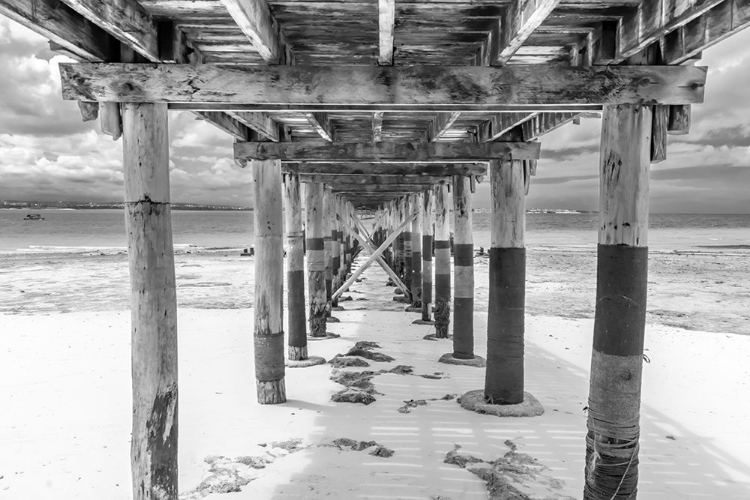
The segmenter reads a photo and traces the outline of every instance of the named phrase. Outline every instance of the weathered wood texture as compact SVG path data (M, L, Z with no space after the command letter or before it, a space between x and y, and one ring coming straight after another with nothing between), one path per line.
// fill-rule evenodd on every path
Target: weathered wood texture
M269 160L265 161L253 161L252 166L255 180L254 185L255 202L254 207L255 257L254 323L255 368L257 395L259 404L276 404L286 402L284 377L283 286L283 250L281 169L278 161Z
M283 64L287 63L286 50L286 43L278 25L270 11L268 4L265 0L222 0L224 6L245 35L249 38L256 50L266 63L273 64Z
M433 190L428 190L423 195L422 241L422 321L431 321L431 313L430 309L433 301L433 240L434 236L433 223L433 198L434 200Z
M308 298L309 306L308 310L309 332L312 337L326 337L327 326L326 315L327 310L325 272L325 260L324 243L325 233L323 195L325 185L317 183L306 184L305 194L306 206L306 244L308 279Z
M600 157L601 157L600 213L599 244L623 244L633 246L647 246L647 235L650 150L652 127L652 112L649 106L607 106L603 113ZM634 204L630 201L634 196L639 202Z
M537 28L541 25L561 0L512 0L510 4L506 9L506 13L502 20L500 35L492 39L497 41L497 45L491 43L490 54L492 64L505 65Z
M648 194L652 113L650 107L630 106L606 106L603 113L600 183L599 239L597 273L597 290L587 424L584 500L607 498L632 498L637 496L640 404L646 310L648 253L647 248Z
M313 182L320 182L332 185L334 187L339 184L345 184L380 185L384 186L389 185L431 185L442 182L450 182L450 176L408 175L362 175L344 174L340 175L334 174L304 174L299 176L300 181L304 183Z
M357 163L282 163L282 169L283 173L298 173L302 175L350 175L359 176L364 175L387 176L422 176L449 177L455 175L486 175L487 169L485 164L438 164L416 163L408 164L359 162Z
M306 309L304 289L305 285L304 274L304 230L302 222L301 184L297 174L286 174L284 178L284 212L286 233L287 291L288 319L287 323L288 343L288 359L293 360L301 360L307 358L307 334L305 310Z
M449 211L450 198L448 185L437 185L435 189L435 272L434 280L435 284L435 295L434 318L437 338L448 338L448 327L450 322L451 300L451 277Z
M491 175L492 209L490 261L487 337L487 367L485 379L485 397L488 402L496 404L518 404L524 400L525 261L524 236L525 229L524 162L515 160L490 162Z
M453 305L453 357L460 359L474 359L473 313L474 309L474 282L472 212L472 198L469 178L456 176L453 183L454 227L454 282Z
M495 107L506 108L510 105L535 105L639 103L686 104L702 102L707 69L701 67L629 66L579 68L562 66L514 65L501 68L423 66L419 67L359 66L343 67L259 66L237 68L206 65L60 64L63 98L92 101L251 104L284 103L291 105L317 105L324 104L354 106L377 105L383 106L408 105L427 110L442 105L463 105L467 108L488 111Z
M379 17L379 46L378 65L393 65L395 10L395 0L378 0Z
M133 401L131 455L133 499L140 500L159 498L174 500L178 498L177 466L178 450L178 372L177 325L174 260L170 211L167 109L164 104L126 104L123 110L124 132L123 159L126 223L131 289L131 344Z
M537 143L506 143L496 142L480 144L464 143L377 143L371 144L339 143L262 143L245 142L234 144L235 159L278 159L284 162L359 162L390 161L406 163L422 163L483 162L508 156L517 159L538 159L541 146Z

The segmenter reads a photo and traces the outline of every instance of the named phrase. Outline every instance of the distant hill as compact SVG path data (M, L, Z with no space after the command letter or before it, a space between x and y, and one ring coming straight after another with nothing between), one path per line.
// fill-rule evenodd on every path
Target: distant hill
M63 201L41 202L17 201L8 201L0 200L0 209L74 209L78 210L93 209L123 209L123 202L73 202ZM171 203L172 210L222 211L228 210L237 211L252 211L251 207L240 207L217 205L209 205L185 203Z

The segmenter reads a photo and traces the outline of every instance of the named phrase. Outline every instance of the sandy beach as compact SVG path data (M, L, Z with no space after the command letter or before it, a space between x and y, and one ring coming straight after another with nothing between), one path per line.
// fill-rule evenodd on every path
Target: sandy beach
M518 469L512 481L531 498L580 498L583 487L585 416L592 339L596 262L594 248L566 249L535 247L528 250L526 387L546 408L542 417L509 420L467 412L456 403L456 396L483 387L484 370L436 363L441 354L451 351L449 342L422 340L433 328L410 324L419 315L403 312L379 267L368 270L353 288L330 330L341 338L310 343L310 353L329 359L363 341L377 342L377 351L395 358L392 362L368 362L370 367L342 369L346 372L371 371L375 402L369 405L332 403L331 395L345 388L329 378L339 372L329 364L303 369L286 369L288 404L262 407L255 402L252 354L252 317L253 259L240 257L236 251L180 252L176 257L179 315L180 438L180 489L182 498L239 499L326 498L487 499L487 461ZM131 398L127 259L123 253L7 255L0 276L0 322L4 340L0 355L0 499L123 498L130 498L129 450ZM698 252L652 252L641 426L639 498L750 498L750 402L745 396L750 385L748 288L750 265L746 252L729 250ZM487 259L476 257L476 353L483 356L486 348Z

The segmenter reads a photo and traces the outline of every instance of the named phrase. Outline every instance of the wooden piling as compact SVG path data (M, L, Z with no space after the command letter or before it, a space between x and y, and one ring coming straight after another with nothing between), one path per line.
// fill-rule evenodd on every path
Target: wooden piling
M333 290L332 285L333 272L332 271L333 256L332 227L332 193L329 187L324 187L323 198L323 207L324 243L325 280L326 292L326 316L330 318L332 303L331 299Z
M308 293L309 307L308 312L309 332L312 337L325 337L327 332L326 309L326 296L324 238L325 231L323 219L324 214L323 201L324 186L320 183L307 183L305 192L306 206L306 236L308 283Z
M412 289L412 274L413 266L412 243L412 239L411 226L407 226L406 230L401 235L403 259L403 273L404 277L403 281L410 293ZM404 196L402 203L402 221L412 213L413 209L410 196Z
M432 213L433 199L433 195L432 191L426 191L423 196L422 246L422 321L431 321L431 314L430 309L432 301L433 277L433 218Z
M255 320L254 335L257 397L260 404L277 404L286 402L284 373L283 288L283 239L282 214L281 162L277 160L251 161L255 179L254 186L255 199L254 214L255 246L255 299L254 316Z
M158 498L178 500L178 363L175 277L170 208L169 173L169 148L166 104L129 104L122 105L126 228L131 289L131 346L133 403L131 454L133 499L140 500Z
M491 404L516 404L524 401L524 316L525 294L525 252L524 243L525 221L524 194L524 170L522 161L509 159L490 162L490 176L492 197L491 242L490 255L487 342L487 364L485 380L485 400Z
M304 276L304 234L302 222L302 212L299 174L286 174L284 180L285 192L285 220L287 244L287 299L288 359L296 361L308 359L305 309Z
M339 279L340 257L340 236L337 218L338 209L337 211L338 202L337 198L333 193L329 193L329 219L331 235L331 259L332 291L337 289L340 285ZM338 300L332 297L332 307L338 306Z
M600 159L600 191L597 289L587 426L584 500L635 498L637 494L639 425L646 304L648 251L647 244L649 179L652 114L650 107L631 105L605 105L603 110Z
M453 357L459 359L474 359L473 317L474 301L473 237L472 232L472 210L470 184L469 178L465 176L454 176L454 219L455 223L454 244L454 285L453 312L454 316L453 325Z
M448 214L448 184L441 184L435 187L435 272L434 280L435 292L434 318L437 338L448 338L448 329L450 321L451 299L451 273L449 227Z
M412 307L417 308L421 311L422 303L422 237L421 230L423 222L423 215L422 198L421 194L416 194L412 196L412 210L416 212L417 216L412 223L411 240L412 269L411 280L411 300Z

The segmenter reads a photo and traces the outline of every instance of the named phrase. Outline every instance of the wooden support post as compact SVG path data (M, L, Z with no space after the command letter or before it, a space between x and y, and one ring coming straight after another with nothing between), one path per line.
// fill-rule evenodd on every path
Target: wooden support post
M125 190L125 213L131 288L131 342L133 403L131 457L133 499L140 500L158 498L178 500L178 363L175 277L170 208L167 104L123 104L124 133L123 150L123 167Z
M597 289L587 426L584 500L636 498L637 493L639 425L646 307L648 250L647 243L649 178L652 112L649 106L623 105L609 105L603 107L600 166L599 244L598 248Z
M411 295L412 285L412 274L413 264L411 227L407 226L406 230L401 235L402 246L404 283L410 292L409 295ZM405 215L411 213L413 209L410 196L404 196L402 203L402 220Z
M433 277L433 269L432 265L433 255L433 219L432 215L433 195L433 191L428 191L424 192L423 207L422 236L422 321L431 321L431 316L430 309L432 301Z
M325 229L323 220L324 212L323 201L324 185L319 183L308 183L306 187L306 238L308 281L308 292L309 308L308 312L309 332L312 337L325 337L327 333L326 308L325 258L324 249L324 241Z
M454 248L454 288L453 309L454 313L453 330L453 357L459 359L474 359L473 321L474 299L473 239L472 232L472 210L470 184L469 178L465 176L454 176L454 209L455 225Z
M323 205L324 245L325 273L326 299L326 316L330 318L331 312L332 280L333 276L332 269L333 256L331 235L332 231L332 199L333 195L329 187L324 187L323 198Z
M450 322L451 300L451 277L450 242L448 211L448 200L449 196L447 184L440 184L435 189L435 297L434 318L437 338L448 338L448 327Z
M411 279L411 291L412 307L418 308L421 313L422 301L422 236L421 231L423 220L423 215L422 198L421 194L412 195L412 206L416 216L412 224L411 239L412 270Z
M255 319L254 336L257 397L260 404L277 404L286 402L285 390L283 312L283 248L281 162L277 160L252 161L255 200L254 213L255 243L255 301L254 313Z
M285 174L285 221L287 241L287 267L288 345L288 359L293 361L304 360L308 357L305 309L304 276L304 234L302 222L302 211L299 174Z
M338 289L340 285L339 277L340 259L340 235L337 215L338 211L338 200L336 194L329 193L330 214L331 244L331 258L332 290ZM332 298L332 307L338 306L338 300Z
M526 257L524 245L525 219L524 196L524 166L521 160L507 159L490 161L490 176L492 197L491 244L490 255L487 339L487 365L485 381L485 400L491 404L516 404L524 401L524 316L525 294L525 263Z

